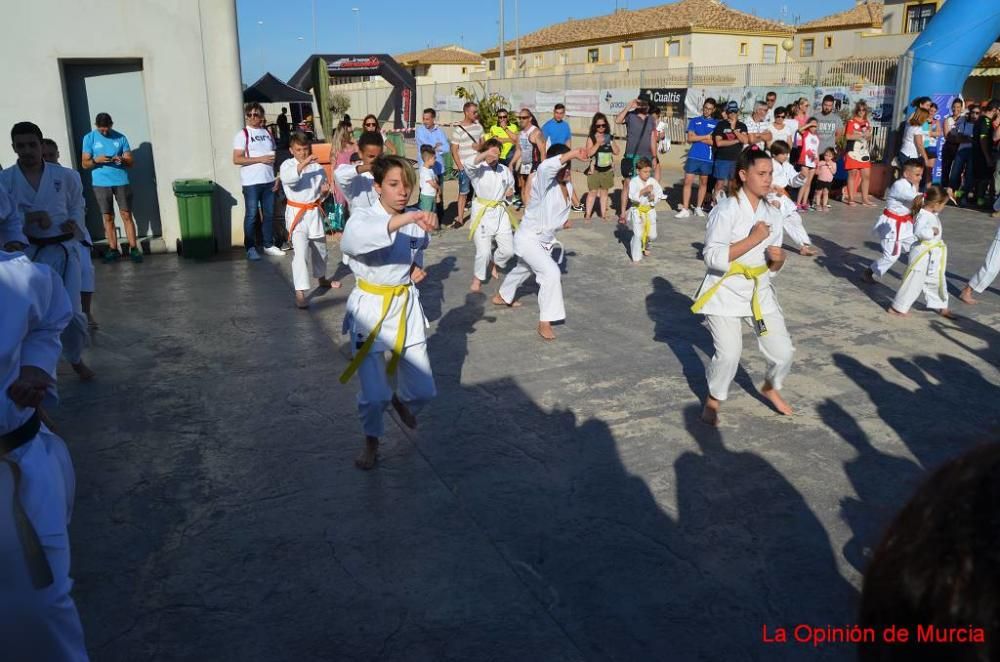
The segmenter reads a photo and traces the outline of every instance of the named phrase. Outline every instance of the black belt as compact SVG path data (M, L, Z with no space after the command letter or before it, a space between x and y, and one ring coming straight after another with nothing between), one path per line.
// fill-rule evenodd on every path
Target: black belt
M12 500L15 524L27 567L34 587L40 589L50 586L55 579L36 530L29 519L19 496L22 475L22 471L18 463L6 457L9 453L35 438L39 431L41 423L37 410L25 423L13 430L0 436L0 462L8 465L13 476L14 492Z
M72 240L75 236L72 232L64 234L50 237L27 237L30 244L38 246L47 246L59 244Z

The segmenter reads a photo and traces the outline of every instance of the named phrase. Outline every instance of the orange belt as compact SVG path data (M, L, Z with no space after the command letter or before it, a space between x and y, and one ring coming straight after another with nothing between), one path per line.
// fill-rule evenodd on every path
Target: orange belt
M913 219L912 215L908 214L903 215L892 212L886 209L882 213L889 218L895 220L895 238L896 236L893 252L893 256L898 256L900 249L900 230L903 223L912 223Z
M321 200L317 200L309 203L302 203L286 200L286 205L298 209L296 214L288 231L289 240L291 240L291 236L304 215L308 210L315 209L319 210L322 207Z

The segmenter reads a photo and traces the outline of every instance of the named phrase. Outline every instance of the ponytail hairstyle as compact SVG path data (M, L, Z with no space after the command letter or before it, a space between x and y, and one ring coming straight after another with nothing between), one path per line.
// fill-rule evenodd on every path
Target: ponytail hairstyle
M942 203L948 201L948 194L944 187L932 185L927 187L925 191L922 195L918 195L914 200L911 207L911 216L916 217L921 210L928 205Z
M740 172L749 170L756 161L763 160L770 162L772 157L766 150L762 149L755 145L742 151L735 164L734 171L735 175L729 182L728 196L735 197L742 188L743 184L739 177Z

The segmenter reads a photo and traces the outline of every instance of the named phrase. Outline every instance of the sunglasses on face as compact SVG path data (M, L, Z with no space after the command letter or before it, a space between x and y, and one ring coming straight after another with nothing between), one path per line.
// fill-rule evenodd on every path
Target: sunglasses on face
M604 123L600 123L595 125L595 128L606 128L607 126L608 125Z
M258 118L263 117L263 115L259 113L253 112L247 114L247 117L254 118Z
M498 119L503 120L509 119L508 118L508 116L506 115L498 115Z
M530 116L526 115L519 115L518 118L522 120L530 120Z
M365 123L364 126L367 127L375 127L378 125L374 123Z
M783 114L781 115L775 115L775 119L785 119L786 117L787 116Z

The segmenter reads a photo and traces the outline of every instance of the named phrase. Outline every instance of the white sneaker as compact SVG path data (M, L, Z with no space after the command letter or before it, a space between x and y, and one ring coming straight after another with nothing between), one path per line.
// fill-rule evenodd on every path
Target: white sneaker
M683 209L673 216L676 218L682 219L683 218L687 218L691 216L691 211L688 209Z
M666 192L662 192L659 197L660 200L664 200L664 201L668 199L668 196Z
M699 207L694 210L697 217L706 217L707 215L703 208Z
M263 249L264 254L275 257L284 257L284 252L278 247L273 245Z

